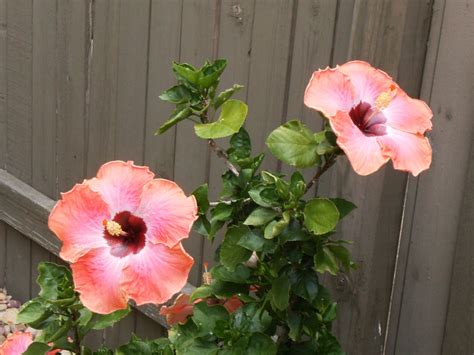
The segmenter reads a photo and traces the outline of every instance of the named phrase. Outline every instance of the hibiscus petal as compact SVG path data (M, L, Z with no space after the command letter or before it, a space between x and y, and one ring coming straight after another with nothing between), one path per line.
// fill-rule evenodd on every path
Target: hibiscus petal
M428 169L431 163L432 156L432 152L430 144L427 138L422 135L408 133L387 127L387 135L377 137L378 142L380 143L384 151L384 154L392 158L394 169L410 172L416 177L421 171Z
M19 355L26 351L29 346L33 341L32 334L27 332L23 333L16 331L13 335L7 338L0 346L0 355Z
M366 136L356 127L347 113L343 112L338 112L334 117L330 119L331 126L337 136L337 143L346 154L354 170L360 175L368 175L376 171L390 159L386 156L384 156L381 148L375 136Z
M110 248L106 247L91 250L71 265L76 292L77 290L80 294L80 300L87 308L96 313L103 314L107 314L117 310L127 308L127 302L126 294L121 288L121 281L124 267L128 258L121 258L111 255Z
M335 115L337 111L342 111L349 112L354 104L354 100L355 96L354 89L348 77L336 69L330 68L314 72L305 91L304 100L305 105L320 112L328 118Z
M186 294L180 294L176 299L173 305L169 306L161 306L159 314L166 316L166 320L168 325L173 325L177 323L182 324L186 323L188 317L193 314L193 309L194 305L190 301L190 296Z
M163 244L156 244L149 243L138 253L129 256L124 272L122 286L129 296L139 305L147 303L154 303L159 304L167 301L185 286L189 273L194 261L192 257L185 252L180 243L171 248Z
M387 125L396 129L411 133L415 133L424 134L427 130L431 130L432 126L431 117L432 119L433 113L424 101L411 98L401 89L397 89L397 93L388 106L383 111L384 116L387 118Z
M147 239L154 243L163 243L169 246L173 246L183 238L187 238L193 224L197 217L197 204L194 196L187 197L179 186L174 182L164 179L155 179L146 184L143 189L143 194L141 202L135 213L145 221L147 228Z
M109 206L113 215L119 212L126 211L132 212L139 206L143 186L154 178L154 174L145 166L139 166L135 165L130 161L126 162L122 161L111 161L101 166L97 174L97 177L90 180L84 181L95 191L99 192L102 196L104 200Z
M355 90L355 103L365 102L373 106L377 97L383 92L388 91L392 85L396 85L390 76L381 70L372 67L369 63L362 61L351 61L337 67L338 70L348 76Z
M62 194L62 198L55 206L49 215L48 226L63 243L60 255L62 259L71 262L75 262L78 258L94 248L105 246L106 242L103 237L104 229L102 224L102 220L110 218L110 213L108 207L99 194L93 191L86 184L77 184L68 192Z

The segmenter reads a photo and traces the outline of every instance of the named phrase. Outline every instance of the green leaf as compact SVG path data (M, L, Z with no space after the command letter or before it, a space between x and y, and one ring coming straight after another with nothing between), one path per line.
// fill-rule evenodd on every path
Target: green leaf
M129 314L131 310L129 306L128 305L126 309L118 310L109 314L94 314L93 321L92 329L97 330L105 329L106 328L111 326Z
M190 302L194 302L196 300L200 298L206 298L212 295L212 289L210 286L206 285L202 285L202 286L195 288L190 297Z
M299 296L311 303L315 300L318 294L319 289L319 285L317 276L312 269L299 271L290 275L290 279L292 284L291 288L294 293Z
M293 341L297 341L299 340L302 328L302 318L300 313L289 311L287 321L289 327L289 331L288 335Z
M336 206L333 202L328 199L321 198L317 198L309 201L306 205L304 209L304 223L307 228L316 235L319 235L327 233L333 230L336 226L339 219L339 212Z
M183 80L193 85L198 85L199 73L193 66L185 63L178 63L174 62L172 66L172 69L175 74L175 75L179 81Z
M328 272L333 275L337 275L339 268L336 259L334 255L326 246L321 249L319 249L314 258L314 265L316 272L323 273Z
M216 110L218 108L225 102L236 92L245 86L243 86L238 84L234 84L233 87L226 90L220 93L214 101L213 105Z
M228 229L224 239L221 245L220 252L220 262L230 270L234 271L237 265L242 262L246 261L251 257L252 251L245 248L239 245L238 243L243 236L251 233L250 229L246 226L243 225L235 227L231 227Z
M223 281L237 283L247 283L247 282L251 274L251 270L242 264L238 264L233 272L230 271L225 267L221 265L215 266L211 271L213 278Z
M206 64L200 69L199 74L198 84L203 87L208 88L216 84L220 76L224 70L227 64L227 60L223 59L217 59L211 64Z
M282 215L282 219L275 221L270 222L266 227L264 231L264 238L267 239L272 239L277 236L281 234L281 233L289 223L290 219L289 211L285 211Z
M192 110L188 107L178 107L173 113L167 121L161 126L159 128L155 133L155 135L158 135L163 133L181 121L187 118L192 114Z
M280 277L273 281L272 288L270 292L271 301L273 308L279 310L283 310L287 308L289 303L290 280L287 275L281 275Z
M246 350L246 355L275 355L277 352L277 347L275 343L269 336L261 333L254 333L250 338L247 351Z
M340 214L340 219L344 218L346 216L355 209L358 207L353 203L344 199L340 198L330 198L330 199L336 206Z
M251 142L250 137L248 133L243 126L237 133L233 134L230 140L230 147L227 152L231 159L238 160L250 157L251 151Z
M278 212L268 208L258 207L246 218L246 219L243 223L246 225L254 226L258 226L263 225L272 220L278 215Z
M202 185L201 185L197 188L196 188L192 194L195 196L197 202L198 208L200 214L205 214L207 211L209 207L208 192L208 187L207 183Z
M227 221L231 216L234 208L232 204L223 203L219 203L216 207L211 210L211 222L222 221Z
M246 115L247 117L248 108L246 104L239 100L227 100L222 106L221 114L217 121L211 123L201 124L195 124L195 131L198 137L205 139L213 139L226 137L238 132L245 121Z
M50 351L53 347L41 342L32 342L28 347L26 351L21 354L25 355L43 355Z
M349 271L351 267L352 263L351 259L351 255L348 249L341 245L328 245L327 247L332 253L339 261L346 270L347 271Z
M275 207L279 206L278 197L274 188L268 187L264 185L252 189L248 191L250 198L257 204L264 207Z
M161 100L169 102L176 104L180 104L186 102L188 102L191 98L191 93L185 86L181 85L177 85L163 92L159 97Z
M320 164L320 158L317 152L317 144L311 131L299 120L292 120L274 130L267 138L266 143L272 154L287 164L299 168L305 168Z
M326 322L331 322L335 320L337 316L337 303L331 303L327 308L323 315L323 321Z
M311 239L311 235L307 232L303 230L301 225L298 221L294 220L292 220L289 224L282 232L279 237L280 241L284 242L299 241L303 241Z
M266 240L259 235L255 233L251 232L244 235L241 238L237 244L249 250L256 251L261 251L264 249L264 245L268 242Z
M44 304L40 302L35 300L31 300L26 303L21 307L17 316L17 322L20 323L30 324L31 323L40 322L48 318L52 313L48 307Z
M45 300L55 300L74 297L74 293L72 275L70 271L67 267L58 265L50 262L41 262L38 266L39 275L37 279L37 283L42 288L38 295Z
M306 190L306 184L304 178L300 172L296 171L292 174L290 182L290 192L298 199L303 196Z
M42 330L39 336L34 340L47 343L54 342L59 339L67 335L67 334L71 329L73 324L70 318L64 321L60 320L55 320L48 324L48 326Z
M222 321L228 322L229 318L229 314L227 310L223 306L217 305L212 306L208 306L206 302L201 302L194 305L192 318L195 324L201 329L205 331L214 331L217 322Z

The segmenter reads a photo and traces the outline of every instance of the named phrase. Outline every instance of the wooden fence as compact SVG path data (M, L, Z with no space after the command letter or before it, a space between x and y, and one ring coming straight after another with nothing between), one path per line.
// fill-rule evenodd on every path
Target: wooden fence
M273 128L290 118L301 118L315 130L322 122L302 104L303 91L312 71L351 59L365 59L387 71L412 95L428 101L434 112L434 129L430 136L434 153L432 168L416 179L388 167L369 177L357 177L344 161L321 183L320 194L332 196L341 195L356 202L358 210L344 221L339 235L354 242L352 252L361 267L351 274L327 280L341 305L336 330L348 354L472 354L474 350L474 104L474 0L0 0L0 217L0 283L22 302L36 293L36 264L42 260L57 260L58 243L46 228L47 214L58 195L86 177L92 177L101 164L114 158L148 165L161 176L174 179L188 192L207 180L215 197L223 165L195 136L190 125L184 124L157 138L153 133L170 112L170 107L157 98L160 91L174 84L169 65L174 59L199 65L204 59L222 57L230 61L221 85L225 88L236 82L246 86L238 96L249 103L248 127L253 139L255 152L264 150L264 138ZM131 331L151 338L164 332L156 323L156 307L143 307L109 332L93 334L89 342L113 344L125 342ZM212 260L213 248L195 235L184 244L197 261L189 282L199 282L202 262ZM264 168L287 169L271 158Z

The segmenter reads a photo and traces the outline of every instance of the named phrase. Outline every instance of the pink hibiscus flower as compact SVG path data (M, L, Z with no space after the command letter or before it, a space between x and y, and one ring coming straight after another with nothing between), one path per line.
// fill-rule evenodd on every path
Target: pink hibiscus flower
M32 334L27 332L21 333L23 332L16 332L9 337L0 345L0 355L20 355L27 350L30 345L33 341ZM59 354L60 350L47 351L47 355L54 355Z
M306 89L304 101L307 106L320 112L329 119L330 124L337 137L337 143L346 154L355 171L361 175L367 175L376 171L391 158L395 169L411 172L415 176L430 166L432 153L428 139L423 135L432 128L432 111L423 101L411 98L384 72L363 61L351 61L343 65L314 72Z
M147 303L164 303L184 286L193 263L193 258L185 252L180 242L183 238L187 238L194 221L197 217L197 205L194 196L187 197L175 182L163 179L154 179L154 174L146 167L133 165L133 162L113 161L103 165L99 170L96 178L75 185L71 191L62 194L62 198L53 209L49 217L49 227L63 243L60 255L64 260L71 262L74 282L83 304L93 312L106 314L126 307L128 299L133 299L139 305Z

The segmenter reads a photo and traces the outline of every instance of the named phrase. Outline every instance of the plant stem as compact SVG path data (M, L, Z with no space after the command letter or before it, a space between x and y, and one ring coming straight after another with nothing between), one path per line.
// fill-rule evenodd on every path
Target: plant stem
M218 157L224 160L227 167L234 175L238 177L239 176L239 172L237 168L231 163L227 154L223 148L222 148L218 145L217 144L214 139L208 139L208 144L211 149L216 153ZM208 109L207 109L199 116L200 118L202 123L207 123L209 122L208 115Z
M307 192L312 186L316 184L317 187L317 185L320 177L334 164L336 160L334 156L330 156L325 162L323 166L318 167L316 174L313 177L308 183L306 186L305 192Z
M219 157L225 160L225 163L227 167L235 176L239 176L239 172L237 168L231 163L225 151L220 147L217 144L213 139L208 139L208 143L210 147L217 155Z
M79 317L78 316L77 311L74 310L71 316L72 320L74 324L74 343L76 348L76 352L79 354L81 351L81 340L77 323Z

